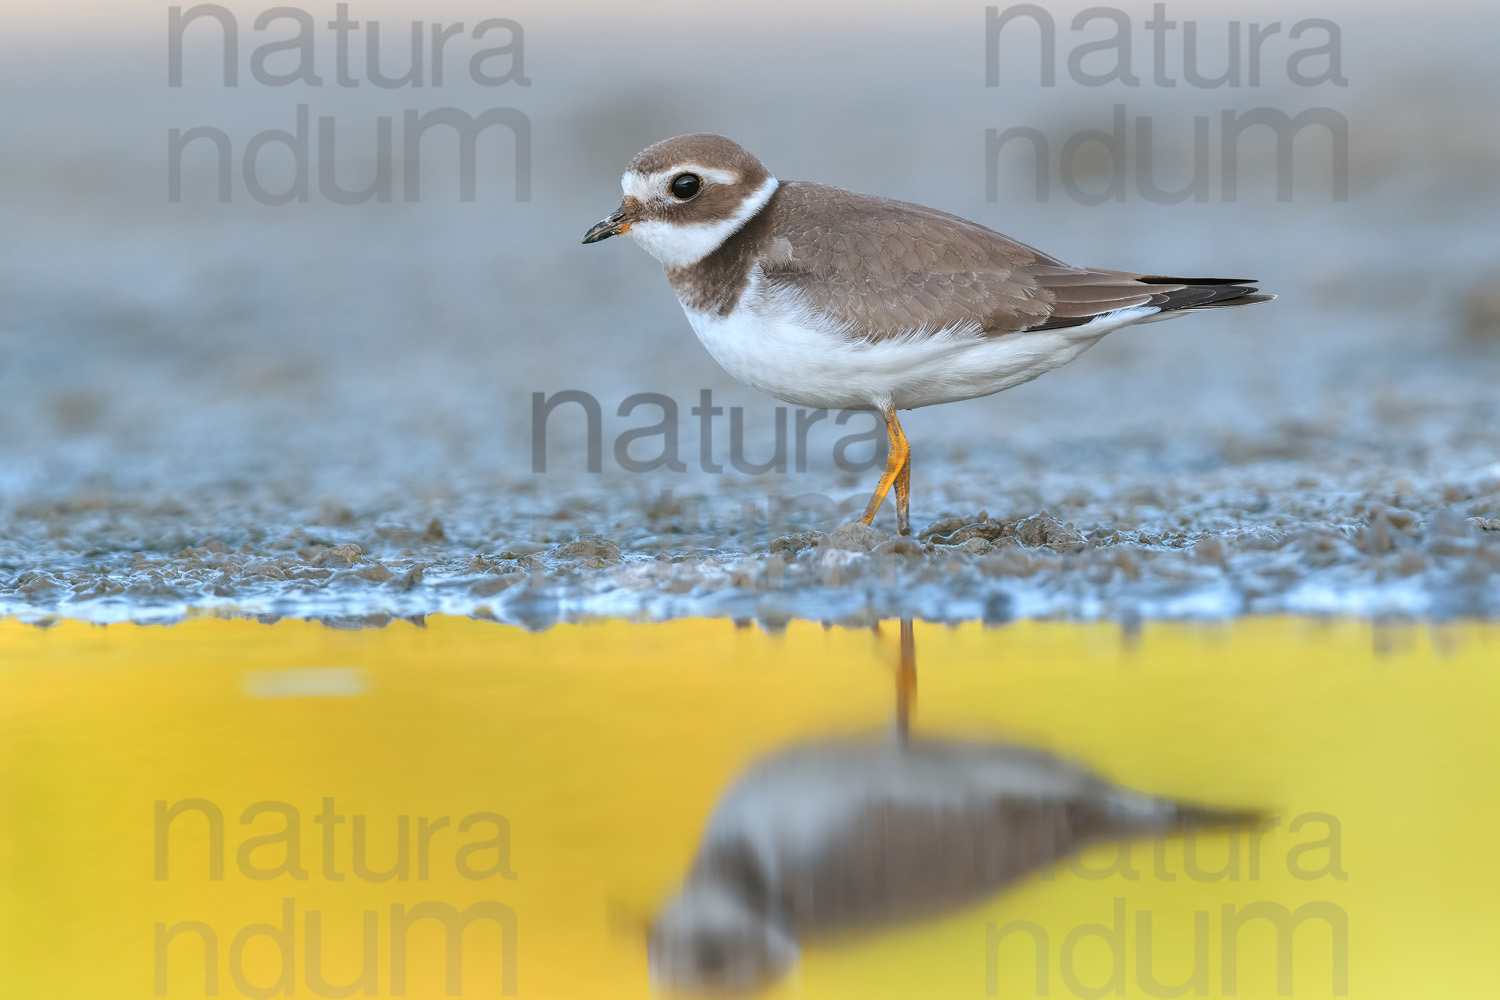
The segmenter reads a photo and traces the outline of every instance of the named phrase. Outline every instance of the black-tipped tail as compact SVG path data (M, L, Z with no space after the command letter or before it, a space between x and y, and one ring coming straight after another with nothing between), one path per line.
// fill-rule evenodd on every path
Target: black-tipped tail
M1260 293L1254 283L1256 279L1220 278L1190 278L1148 275L1137 279L1144 285L1183 286L1154 293L1149 304L1158 306L1162 313L1184 310L1246 305L1273 300L1275 295Z
M1045 321L1027 328L1036 331L1078 327L1125 310L1154 307L1158 311L1148 316L1150 321L1187 311L1253 304L1274 299L1274 295L1260 293L1253 279L1221 278L1192 278L1146 275L1114 271L1088 270L1049 275L1041 283L1052 298L1052 313Z

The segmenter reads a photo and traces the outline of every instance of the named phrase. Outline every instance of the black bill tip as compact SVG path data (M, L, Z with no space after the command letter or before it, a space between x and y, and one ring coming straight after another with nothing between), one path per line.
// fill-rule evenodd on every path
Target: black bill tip
M586 232L582 240L583 244L595 243L613 236L623 234L629 230L630 224L625 218L623 212L616 212L615 214L597 223Z

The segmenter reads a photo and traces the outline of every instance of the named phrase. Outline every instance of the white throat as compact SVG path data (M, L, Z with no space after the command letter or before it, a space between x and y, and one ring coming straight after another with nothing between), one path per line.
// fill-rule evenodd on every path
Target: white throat
M776 177L770 177L746 198L732 216L715 222L675 224L658 221L643 221L632 224L626 235L636 240L638 244L666 267L684 267L697 263L715 250L765 206L780 184Z

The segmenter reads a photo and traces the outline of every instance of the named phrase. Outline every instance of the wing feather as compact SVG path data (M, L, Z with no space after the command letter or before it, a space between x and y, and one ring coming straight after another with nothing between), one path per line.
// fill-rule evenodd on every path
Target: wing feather
M1269 299L1244 280L1172 278L1073 266L970 220L919 205L858 194L823 185L788 181L768 207L775 249L762 260L761 277L770 293L794 296L814 315L825 316L844 335L874 343L946 330L981 337L1081 325L1110 312L1147 305L1162 311L1242 304Z

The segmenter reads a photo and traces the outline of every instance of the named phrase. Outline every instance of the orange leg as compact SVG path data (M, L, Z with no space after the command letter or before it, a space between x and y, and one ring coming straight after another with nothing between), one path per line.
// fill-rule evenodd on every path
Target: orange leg
M867 525L871 524L891 488L895 485L897 497L897 533L903 535L910 535L908 504L909 500L909 468L910 452L907 440L899 424L894 406L887 404L881 411L886 424L889 442L889 453L887 467L860 520Z
M897 502L897 534L907 536L911 534L909 517L910 475L910 458L908 449L908 456L894 484Z

